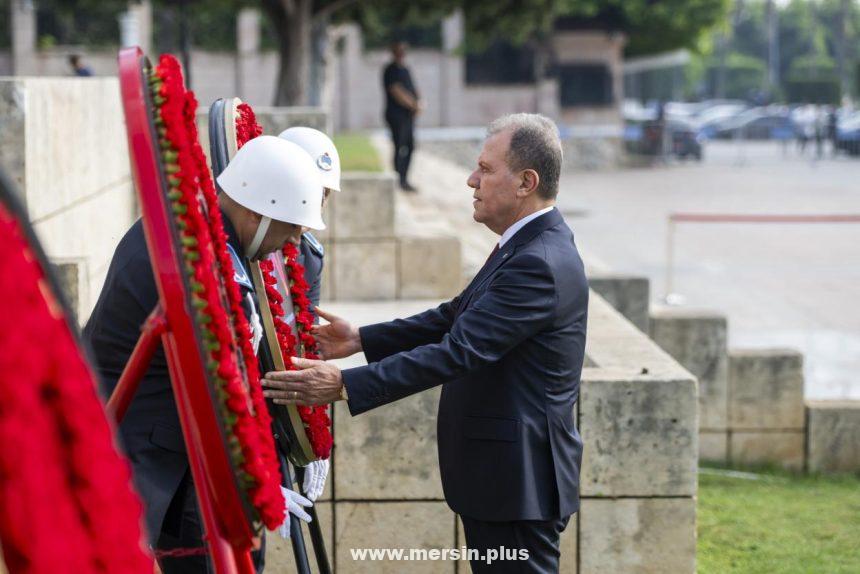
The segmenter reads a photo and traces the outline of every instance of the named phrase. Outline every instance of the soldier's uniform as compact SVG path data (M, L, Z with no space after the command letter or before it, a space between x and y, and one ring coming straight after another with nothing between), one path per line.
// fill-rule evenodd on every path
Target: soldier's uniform
M309 232L305 232L302 236L299 253L298 262L304 266L305 272L305 279L309 287L307 295L315 308L319 304L321 289L322 272L324 261L324 249L322 244ZM318 323L318 317L314 308L314 317Z
M119 427L121 442L132 465L134 483L144 502L146 523L151 543L157 549L201 546L202 527L177 409L173 394L164 350L159 346ZM144 235L142 220L138 220L123 237L114 253L100 297L83 331L84 338L92 349L101 380L101 389L106 398L112 393L141 333L141 327L158 302L158 293ZM254 325L256 312L252 286L245 263L236 254L242 252L236 232L228 218L224 215L223 220L246 315ZM198 557L162 560L163 572L208 572L210 567L206 558ZM263 552L255 552L254 557L260 571L263 561Z

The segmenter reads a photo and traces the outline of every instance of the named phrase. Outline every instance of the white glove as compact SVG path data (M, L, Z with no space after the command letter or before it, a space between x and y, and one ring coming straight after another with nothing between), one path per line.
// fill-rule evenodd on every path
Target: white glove
M286 501L288 512L294 515L301 520L305 522L310 522L313 518L303 509L313 505L312 502L298 493L281 486L281 491ZM279 527L278 532L281 537L285 539L290 539L290 518L289 514L285 519L283 524Z
M308 499L312 501L316 501L323 491L330 466L329 459L322 459L309 463L304 469L304 478L302 488Z
M250 324L252 337L252 347L255 354L258 354L259 345L263 337L263 326L261 322L260 317L256 310L253 299L250 293L247 293L246 296L248 300L249 307L251 310ZM265 298L262 303L266 303Z

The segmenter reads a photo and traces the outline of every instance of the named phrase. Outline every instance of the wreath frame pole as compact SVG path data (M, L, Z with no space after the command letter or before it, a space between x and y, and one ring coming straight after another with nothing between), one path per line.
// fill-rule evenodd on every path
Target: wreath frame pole
M159 303L146 320L142 329L140 337L118 381L115 389L106 405L107 414L118 424L122 421L145 373L151 360L161 344L162 336L167 330L168 326L166 317Z

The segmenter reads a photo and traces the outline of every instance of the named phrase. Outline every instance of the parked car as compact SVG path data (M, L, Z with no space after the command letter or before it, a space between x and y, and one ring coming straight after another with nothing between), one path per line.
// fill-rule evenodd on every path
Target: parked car
M665 140L661 139L660 123L655 120L638 121L628 121L625 126L624 135L627 150L632 153L643 155L655 156L659 154L664 140L669 148L663 151L681 159L691 157L701 161L703 154L701 140L696 129L690 122L675 118L665 119L665 128L669 134Z
M835 144L837 149L845 152L852 156L860 156L860 112L841 119L837 126Z
M672 153L677 157L683 160L691 157L697 160L701 161L703 156L702 138L693 123L678 119L669 119L666 123L666 127L671 136L672 146Z
M725 103L712 106L704 110L691 119L701 135L706 138L710 138L714 136L718 125L742 113L749 108L747 105L742 103Z
M715 124L713 137L721 139L730 139L739 138L755 140L778 139L792 139L795 135L796 127L788 112L783 110L777 111L771 111L765 108L754 108Z

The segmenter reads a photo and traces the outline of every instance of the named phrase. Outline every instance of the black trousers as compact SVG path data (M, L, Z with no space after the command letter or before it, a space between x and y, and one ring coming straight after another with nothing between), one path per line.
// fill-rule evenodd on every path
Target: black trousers
M567 526L570 516L547 521L526 521L488 522L461 516L468 549L480 551L480 558L470 561L473 574L505 574L512 573L547 574L559 572L560 556L560 535ZM522 551L528 551L528 560L518 560L512 559L522 557ZM489 563L487 558L490 553L495 553L496 559Z
M414 147L414 118L411 114L405 113L386 113L386 121L391 132L394 151L393 157L394 169L399 175L401 185L407 184L407 175Z
M174 497L166 514L156 548L161 551L179 548L194 548L203 546L203 524L198 508L198 504L190 471L188 471ZM214 574L214 568L208 555L168 558L159 559L159 564L163 574ZM262 573L264 567L265 539L263 534L260 550L252 552L252 557L257 573Z

